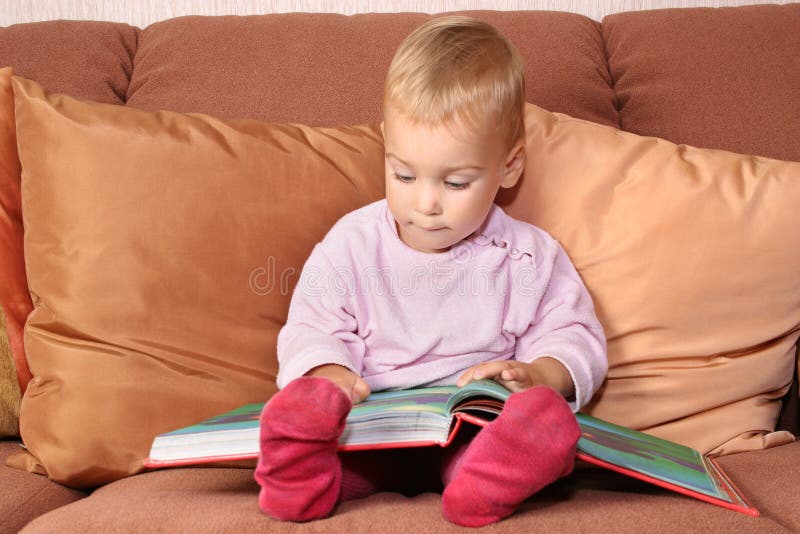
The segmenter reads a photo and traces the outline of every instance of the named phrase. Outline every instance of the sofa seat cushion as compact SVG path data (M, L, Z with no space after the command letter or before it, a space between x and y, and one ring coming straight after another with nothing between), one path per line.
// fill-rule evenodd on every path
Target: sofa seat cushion
M90 497L51 512L33 521L23 532L28 534L58 532L84 532L97 525L113 525L117 531L133 532L148 524L158 525L164 532L295 532L299 531L330 532L462 532L461 528L446 522L440 514L440 494L426 493L412 497L386 492L340 505L331 518L302 525L274 521L261 513L257 505L258 487L253 480L253 469L212 468L187 468L156 471L120 480L98 489ZM762 513L758 519L709 504L607 471L593 468L580 469L525 503L518 512L502 522L485 528L485 532L620 532L629 531L648 532L743 532L747 531L774 532L800 528L800 512L794 503L800 502L800 490L793 470L785 468L800 462L800 441L789 445L724 457L720 462L734 481Z
M20 449L19 442L12 440L1 440L0 445L0 532L16 532L33 519L59 507L79 500L85 497L87 493L65 487L49 480L45 477L35 475L6 466L6 458Z

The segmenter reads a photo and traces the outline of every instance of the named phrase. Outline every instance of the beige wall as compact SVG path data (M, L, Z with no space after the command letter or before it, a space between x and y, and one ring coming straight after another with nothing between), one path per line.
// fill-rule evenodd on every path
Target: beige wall
M434 12L475 9L489 9L508 10L525 9L571 11L599 20L606 14L622 11L671 7L694 7L701 6L716 7L763 3L789 3L788 1L684 0L518 0L499 1L479 0L363 0L358 1L336 0L130 0L126 1L104 0L0 0L0 27L16 23L58 19L101 20L124 22L141 27L172 17L193 14L205 15L224 14L242 15L297 11L332 12L347 14L370 12L395 12L399 11Z

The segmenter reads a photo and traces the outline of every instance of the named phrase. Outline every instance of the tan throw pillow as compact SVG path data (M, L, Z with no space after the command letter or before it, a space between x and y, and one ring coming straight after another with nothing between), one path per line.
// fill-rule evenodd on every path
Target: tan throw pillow
M500 198L509 213L544 228L563 244L591 292L608 340L610 370L607 381L585 412L718 454L761 448L791 437L772 435L781 406L780 399L791 384L800 322L800 228L795 217L800 200L800 164L678 145L660 139L644 137L527 106L527 167L521 186Z
M144 111L50 95L32 81L14 77L25 230L25 255L34 307L25 328L26 352L34 376L22 401L20 428L25 445L54 480L72 486L94 486L138 472L155 434L180 427L248 402L265 401L275 390L277 332L286 319L291 290L310 251L340 216L383 196L383 147L379 127L316 128L245 121L221 121L204 115Z

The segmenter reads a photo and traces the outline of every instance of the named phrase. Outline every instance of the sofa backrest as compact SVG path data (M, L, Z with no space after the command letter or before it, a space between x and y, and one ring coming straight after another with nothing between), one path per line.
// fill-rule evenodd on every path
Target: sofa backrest
M711 9L675 9L622 13L608 16L600 23L576 14L556 12L475 12L500 28L518 46L527 68L527 100L545 108L641 134L659 136L674 142L790 160L800 161L800 101L795 94L800 84L800 32L800 6L794 5ZM245 118L324 125L379 121L383 76L396 46L410 30L432 15L410 14L284 14L244 17L184 17L160 22L143 29L116 23L61 21L26 24L0 28L0 64L13 67L18 75L35 79L54 92L141 108L207 113L224 118Z

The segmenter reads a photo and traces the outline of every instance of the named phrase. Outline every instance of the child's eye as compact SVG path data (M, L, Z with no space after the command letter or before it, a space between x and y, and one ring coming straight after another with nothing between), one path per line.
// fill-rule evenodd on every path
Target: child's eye
M403 183L410 183L415 178L411 176L404 176L397 173L394 173L397 180L398 180Z
M457 190L461 190L465 189L469 186L469 182L465 183L461 183L445 182L445 183L450 189Z

